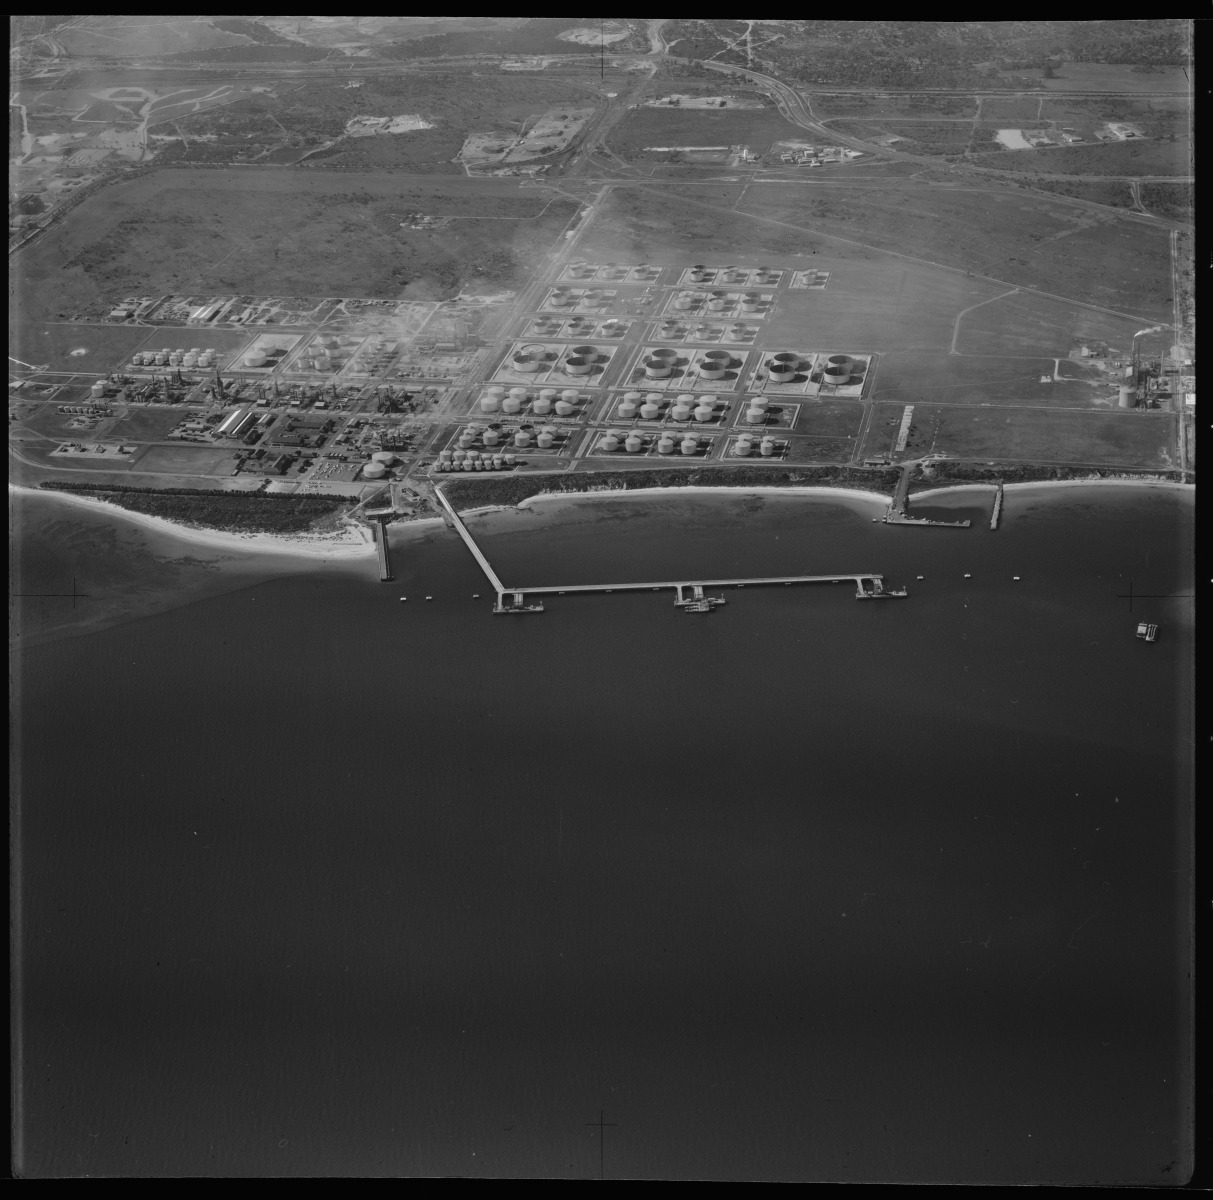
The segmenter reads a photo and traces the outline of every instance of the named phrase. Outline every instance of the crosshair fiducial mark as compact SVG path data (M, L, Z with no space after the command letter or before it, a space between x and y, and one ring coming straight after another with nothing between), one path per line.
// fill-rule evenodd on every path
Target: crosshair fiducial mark
M71 583L71 591L63 593L50 593L46 592L30 593L11 593L12 597L21 598L71 598L73 610L78 599L88 598L89 594L78 591L76 578L73 577Z
M600 1151L600 1180L604 1178L604 1140L605 1128L610 1127L615 1127L615 1123L609 1123L604 1121L604 1110L600 1110L600 1116L598 1122L590 1122L584 1123L588 1126L597 1127L599 1131Z
M1129 600L1129 611L1133 612L1133 600L1138 599L1167 599L1194 598L1192 593L1164 593L1160 594L1138 593L1134 591L1133 581L1131 579L1127 593L1117 594L1116 598L1124 598Z

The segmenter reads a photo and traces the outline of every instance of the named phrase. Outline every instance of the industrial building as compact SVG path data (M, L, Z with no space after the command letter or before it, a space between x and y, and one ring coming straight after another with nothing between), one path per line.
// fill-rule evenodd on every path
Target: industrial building
M256 420L256 414L249 408L242 408L233 412L216 428L216 437L226 437L237 438L243 435Z

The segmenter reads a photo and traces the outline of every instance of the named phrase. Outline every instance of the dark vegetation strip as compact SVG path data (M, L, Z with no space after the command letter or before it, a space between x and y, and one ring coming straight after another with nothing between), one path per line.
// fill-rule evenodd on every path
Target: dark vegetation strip
M39 486L44 489L89 494L130 511L156 516L178 523L233 532L257 532L285 534L307 532L321 518L328 516L346 504L345 497L299 496L280 493L210 491L198 489L158 489L70 482L44 481Z

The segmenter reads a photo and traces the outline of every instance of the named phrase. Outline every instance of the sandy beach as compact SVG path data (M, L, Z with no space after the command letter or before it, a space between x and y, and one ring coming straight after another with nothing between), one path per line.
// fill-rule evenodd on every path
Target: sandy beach
M525 508L537 501L605 497L695 494L732 495L815 495L853 498L888 506L892 496L867 490L824 486L797 486L777 487L747 486L743 487L723 486L673 486L636 489L591 490L580 492L556 492L530 497L520 502L517 508Z
M317 559L360 559L373 555L375 551L372 535L368 528L351 522L340 532L322 535L285 535L236 533L188 526L159 517L133 512L110 502L74 493L45 489L36 489L9 484L10 497L49 497L96 512L104 511L142 528L176 537L193 545L215 550L261 554L278 554Z

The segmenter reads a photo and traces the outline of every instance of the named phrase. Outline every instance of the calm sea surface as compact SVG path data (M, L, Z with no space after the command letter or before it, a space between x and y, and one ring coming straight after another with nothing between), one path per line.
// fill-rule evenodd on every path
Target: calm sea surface
M1137 597L1191 592L1192 502L1171 492L1095 487L1009 492L1000 531L987 530L990 492L970 491L913 511L974 517L971 530L902 529L871 523L879 504L827 498L636 497L548 502L468 522L507 584L873 570L912 590L909 600L857 604L850 584L729 591L727 607L704 618L676 612L668 592L550 597L545 614L496 620L483 575L450 530L397 535L395 583L379 584L373 560L253 579L180 568L178 607L23 649L16 657L22 1106L20 1160L31 1176L418 1175L596 1177L603 1111L607 1177L703 1179L1167 1182L1187 1162L1191 600ZM70 575L94 599L158 561L129 529L115 550L112 521L42 498L27 504L20 590L61 592ZM29 599L23 616L50 622L70 600ZM1133 639L1138 616L1161 623L1155 646Z

